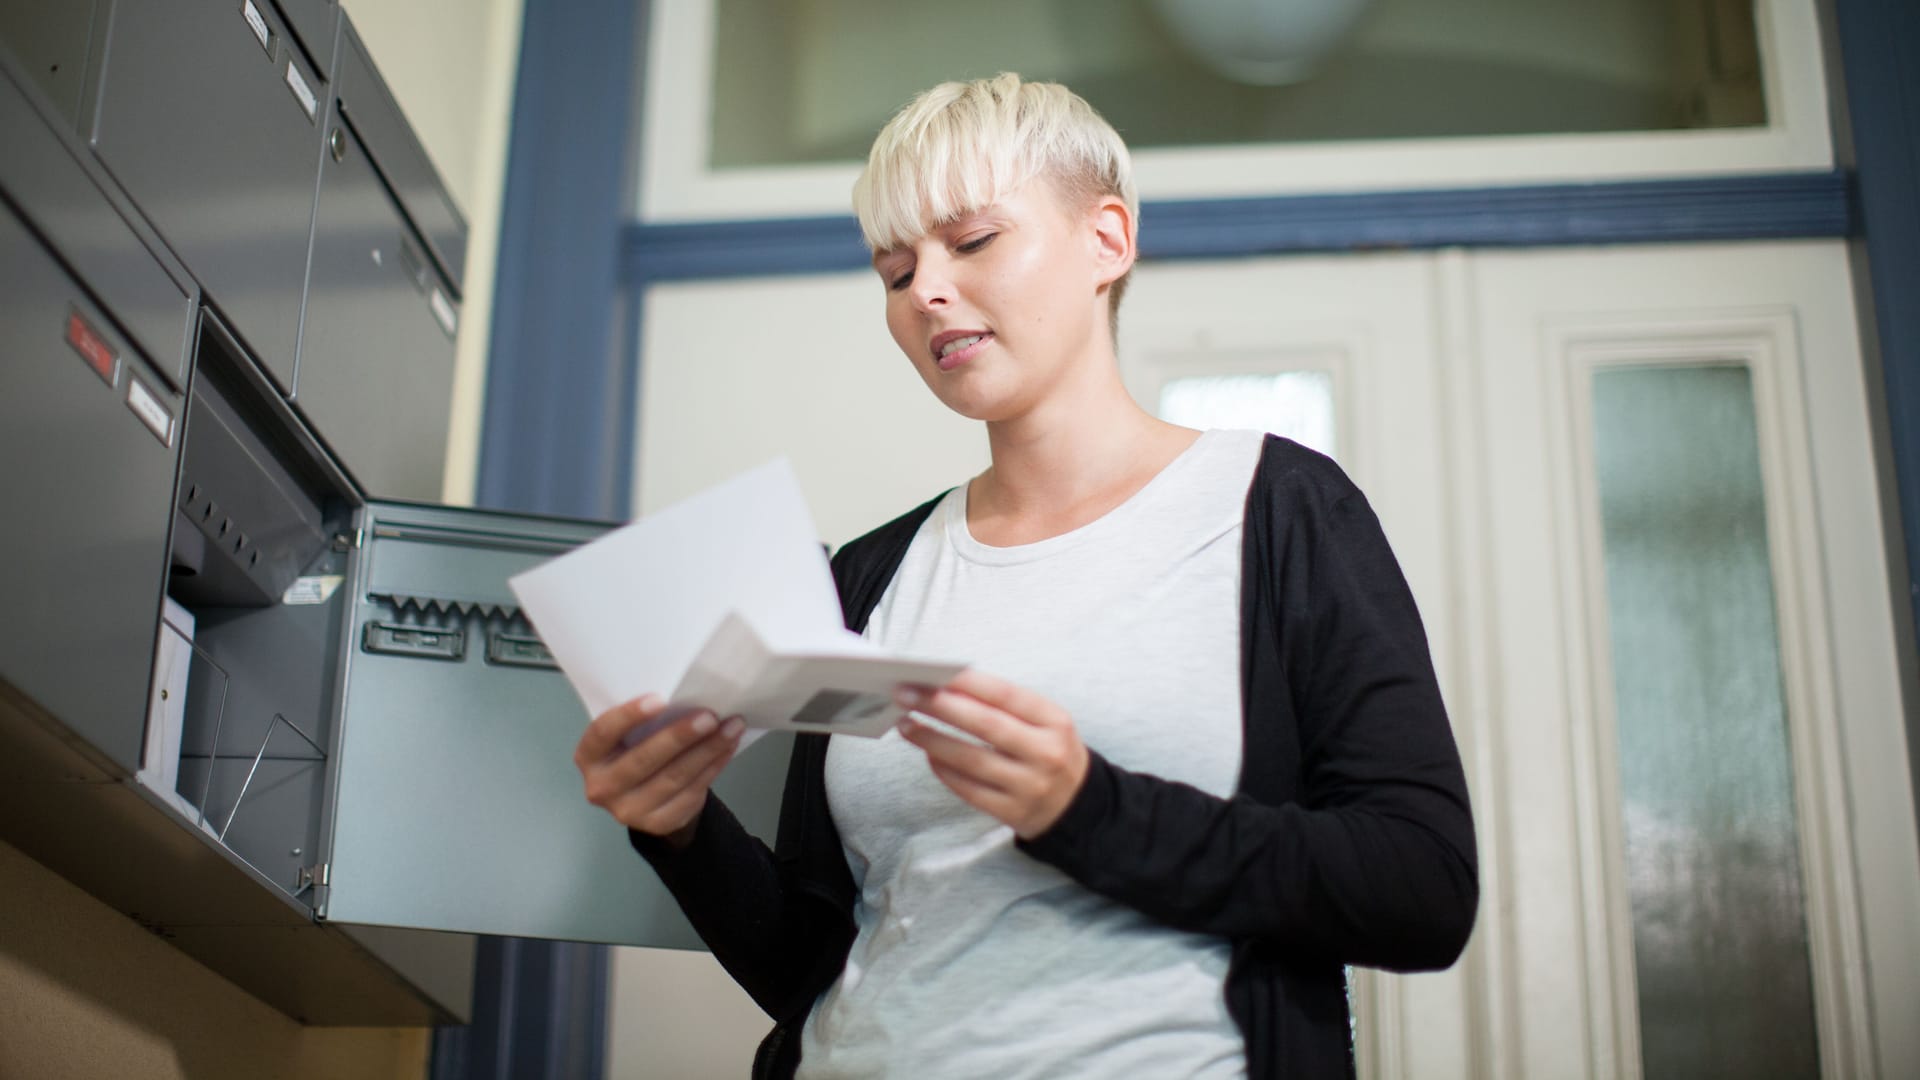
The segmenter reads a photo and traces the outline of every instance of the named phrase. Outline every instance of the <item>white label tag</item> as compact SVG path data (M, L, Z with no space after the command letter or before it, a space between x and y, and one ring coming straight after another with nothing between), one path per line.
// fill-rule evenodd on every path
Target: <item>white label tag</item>
M437 286L430 290L429 303L432 312L446 333L451 337L456 335L457 325L457 313L450 302Z
M286 82L312 122L317 116L317 99L293 60L289 59L286 71Z
M139 378L131 378L129 382L127 404L131 411L148 427L164 446L171 447L174 419L169 410Z
M283 605L315 605L327 602L344 579L343 575L317 575L300 577L283 594Z
M271 33L265 21L251 0L243 0L242 13L263 49L271 56Z

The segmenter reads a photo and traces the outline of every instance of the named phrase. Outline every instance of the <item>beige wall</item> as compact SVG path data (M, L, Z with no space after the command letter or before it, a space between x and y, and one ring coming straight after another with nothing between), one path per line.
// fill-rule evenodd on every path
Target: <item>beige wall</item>
M463 505L472 503L502 193L521 29L522 0L411 0L406 4L375 0L344 0L345 10L468 221L469 234L443 501Z
M607 1080L739 1080L749 1076L759 1042L774 1025L708 953L649 948L617 948L611 966L608 1018Z
M51 1080L112 1077L116 1080L377 1080L422 1077L425 1072L431 1033L429 1029L309 1028L271 1008L6 844L0 842L0 1079Z

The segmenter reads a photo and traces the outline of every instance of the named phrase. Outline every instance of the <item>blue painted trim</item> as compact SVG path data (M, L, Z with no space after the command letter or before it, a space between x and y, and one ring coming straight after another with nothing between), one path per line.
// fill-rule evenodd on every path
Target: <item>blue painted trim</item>
M1910 664L1920 617L1920 306L1914 302L1920 295L1920 9L1909 0L1838 0L1831 13L1843 62L1848 121L1841 147L1843 161L1850 158L1856 174L1862 238L1854 265L1865 264L1871 295L1862 297L1863 341L1870 356L1877 356L1884 393L1885 436L1892 455L1904 542L1908 593L1905 613L1915 621L1901 629ZM1910 700L1906 719L1911 770L1920 790L1920 707Z
M566 0L526 0L501 227L476 498L483 507L594 518L622 519L628 511L636 351L631 330L621 331L609 316L632 290L620 281L619 231L631 202L626 183L638 50L635 44L648 16L646 3L577 4ZM610 953L601 945L485 937L479 944L472 1023L436 1032L431 1072L433 1080L598 1080L604 1076Z
M636 76L634 42L647 14L645 3L581 4L555 0L527 0L502 216L476 502L490 508L604 518L626 511L632 437L632 367L608 317L619 297L619 233L629 204L625 181Z
M440 1028L435 1032L428 1075L433 1080L592 1080L605 1076L605 1056L609 951L603 946L509 938L483 938L477 955L473 1017L469 1026Z
M1153 202L1142 206L1141 253L1147 259L1214 258L1266 254L1384 249L1637 243L1771 238L1847 236L1855 226L1849 176L1835 171L1681 180L1286 197ZM853 218L849 216L670 224L628 224L623 241L622 268L627 281L641 282L844 271L867 268L868 256Z
M1607 183L1218 201L1168 202L1142 208L1142 255L1147 258L1205 258L1278 252L1637 243L1847 235L1851 222L1847 177L1836 171L1670 181Z

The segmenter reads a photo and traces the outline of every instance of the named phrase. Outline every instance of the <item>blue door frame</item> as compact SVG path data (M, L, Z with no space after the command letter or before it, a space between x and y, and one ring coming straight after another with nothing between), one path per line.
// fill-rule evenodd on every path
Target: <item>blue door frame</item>
M635 62L648 5L630 0L526 0L503 207L476 503L494 508L613 520L625 515L633 365L623 359L632 350L614 335L609 314L620 307L619 226L633 201L626 182L635 92L642 84ZM483 937L479 944L472 1023L436 1031L430 1074L433 1080L590 1080L604 1076L610 953L603 945Z

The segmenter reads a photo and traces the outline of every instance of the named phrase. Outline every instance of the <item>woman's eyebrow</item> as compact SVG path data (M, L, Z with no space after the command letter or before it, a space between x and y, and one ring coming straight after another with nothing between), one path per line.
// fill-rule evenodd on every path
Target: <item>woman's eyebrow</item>
M963 214L946 223L945 229L966 229L982 224L1003 224L1005 215L999 203L994 203Z

